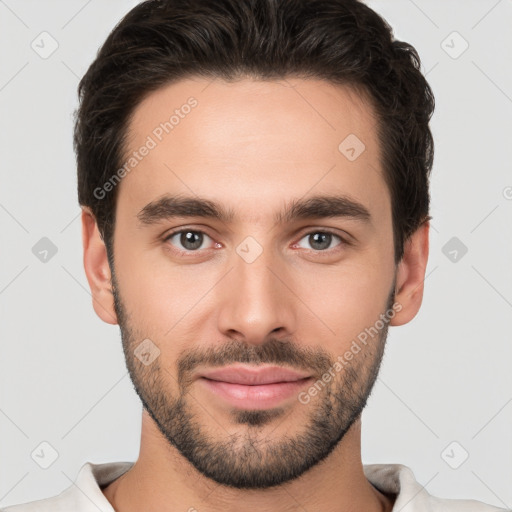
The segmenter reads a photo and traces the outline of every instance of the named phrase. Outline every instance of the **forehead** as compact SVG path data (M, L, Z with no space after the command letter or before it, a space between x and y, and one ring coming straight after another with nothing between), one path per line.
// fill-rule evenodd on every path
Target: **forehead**
M350 195L366 205L389 206L388 192L382 174L376 128L377 120L369 102L354 89L320 80L291 78L286 80L264 81L247 78L232 82L216 79L190 78L166 86L150 94L135 108L129 123L124 163L131 159L134 166L126 166L127 172L121 183L119 197L128 197L140 207L164 193L177 192L223 200L229 197L233 208L249 211L249 202L265 200L265 205L271 205L286 196L302 197L310 193L338 192ZM262 213L261 208L252 210L252 216Z

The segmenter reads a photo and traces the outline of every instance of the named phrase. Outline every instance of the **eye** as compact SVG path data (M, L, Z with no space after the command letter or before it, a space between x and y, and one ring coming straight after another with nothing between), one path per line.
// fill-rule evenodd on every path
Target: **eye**
M213 245L207 246L207 240L213 241L207 234L202 231L193 229L180 229L169 234L164 238L164 242L170 242L177 253L182 254L198 252L205 249L212 248ZM329 231L321 230L309 232L298 241L294 246L309 249L300 243L305 239L310 245L311 250L318 252L329 252L337 247L345 245L350 245L348 241L336 234ZM339 243L333 246L332 245L334 239L338 239ZM213 242L215 247L220 247L220 244Z
M201 231L189 229L182 229L182 230L171 233L164 240L165 242L170 241L172 245L181 244L181 247L177 247L178 252L182 253L187 252L195 252L200 249L206 249L203 245L205 238L212 240L207 234Z
M314 251L325 251L331 248L331 244L334 238L338 239L341 242L334 247L336 247L347 243L342 237L336 234L332 233L328 231L312 231L302 238L296 245L302 247L299 243L303 240L307 240L311 246Z

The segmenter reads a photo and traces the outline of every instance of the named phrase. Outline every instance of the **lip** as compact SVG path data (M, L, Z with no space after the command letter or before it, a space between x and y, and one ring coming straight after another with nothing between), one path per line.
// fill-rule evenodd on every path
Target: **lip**
M207 390L231 405L242 409L267 409L276 407L284 401L294 396L312 379L310 374L278 366L252 367L245 365L232 366L209 370L201 373L199 380Z
M262 366L232 365L232 366L213 369L201 373L201 377L216 381L220 381L234 384L251 385L263 385L284 382L294 382L311 376L309 374L278 366Z

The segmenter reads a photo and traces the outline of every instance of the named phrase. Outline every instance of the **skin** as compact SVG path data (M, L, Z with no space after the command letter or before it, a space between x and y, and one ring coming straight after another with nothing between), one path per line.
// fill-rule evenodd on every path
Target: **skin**
M121 326L128 367L149 402L156 392L170 399L179 395L177 363L184 355L207 349L220 353L229 340L240 340L247 349L260 350L272 340L290 341L295 349L327 354L333 360L346 352L357 335L373 324L386 309L390 290L400 308L388 323L395 327L413 320L421 305L428 254L428 223L424 223L407 241L404 256L396 267L394 261L390 195L382 175L374 115L367 102L352 89L317 80L291 79L267 82L244 79L233 83L198 79L183 80L152 93L137 106L129 126L128 153L140 147L155 128L192 95L199 103L119 184L114 240L115 276L110 269L104 244L90 209L82 208L84 265L96 312L103 321ZM390 511L394 500L371 485L364 475L361 458L361 416L352 419L345 434L323 461L281 485L260 489L240 489L220 484L204 475L170 443L150 414L143 409L140 455L132 469L102 490L116 511L216 510L263 510ZM231 448L240 451L246 439L277 446L285 439L306 432L314 413L327 400L325 391L304 405L294 397L282 402L283 413L256 426L234 421L233 409L194 380L185 394L187 409L212 442L223 442L235 435L240 441ZM136 217L142 208L165 193L198 196L214 200L236 212L231 223L202 218L172 218L144 227ZM316 218L276 224L273 216L293 199L334 193L347 195L363 204L371 213L371 223L349 218ZM359 377L356 389L369 393L374 378L369 371L381 362L386 328L348 364ZM185 250L178 235L171 240L164 237L178 227L207 233L200 250L184 256L175 251ZM153 365L140 366L132 351L147 337L161 350ZM365 145L365 152L351 162L337 148L347 134L355 134ZM316 250L308 235L325 229L353 241L346 245L334 237L327 251ZM249 235L262 247L262 253L250 265L236 252L237 247ZM335 372L329 391L342 390L350 371ZM125 317L120 319L121 306L114 304L112 278Z

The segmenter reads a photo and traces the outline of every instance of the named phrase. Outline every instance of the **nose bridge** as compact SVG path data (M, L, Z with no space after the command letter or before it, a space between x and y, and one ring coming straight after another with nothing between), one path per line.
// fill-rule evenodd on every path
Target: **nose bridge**
M238 335L250 343L256 344L265 342L270 334L277 329L281 329L289 334L295 330L295 315L293 299L293 295L282 281L287 279L285 267L277 254L269 247L263 247L253 237L248 237L237 246L232 259L232 269L225 284L226 291L219 315L219 328L226 334L237 331Z

